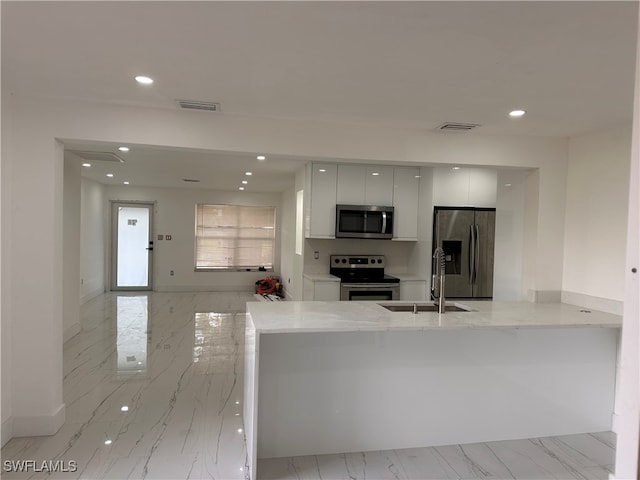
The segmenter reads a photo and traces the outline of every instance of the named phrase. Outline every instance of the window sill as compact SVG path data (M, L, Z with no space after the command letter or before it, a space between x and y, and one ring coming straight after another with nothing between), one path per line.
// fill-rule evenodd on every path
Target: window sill
M262 269L258 268L197 268L193 270L196 272L208 272L206 273L217 272L223 273L230 272L260 272L267 273L275 271L273 268L266 268Z

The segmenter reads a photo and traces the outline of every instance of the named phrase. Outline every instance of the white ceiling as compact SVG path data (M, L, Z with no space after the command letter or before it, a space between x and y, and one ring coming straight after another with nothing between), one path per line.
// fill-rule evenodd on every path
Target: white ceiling
M393 2L132 2L2 2L2 61L3 87L21 95L73 98L107 103L174 108L176 99L220 101L223 113L321 120L367 125L381 125L432 130L444 122L468 122L482 125L466 135L496 134L570 136L631 121L632 111L638 2L591 1L515 2ZM215 152L171 151L137 148L129 152L126 165L133 176L137 163L149 184L194 176L218 178L226 186L254 162L257 151L244 155ZM300 165L291 159L270 159L274 184L265 181L263 188L274 192L278 181ZM140 72L155 78L154 86L143 88L131 80ZM518 120L509 119L507 111L524 107L528 115ZM115 149L116 145L83 146L88 148ZM150 160L156 168L148 170Z

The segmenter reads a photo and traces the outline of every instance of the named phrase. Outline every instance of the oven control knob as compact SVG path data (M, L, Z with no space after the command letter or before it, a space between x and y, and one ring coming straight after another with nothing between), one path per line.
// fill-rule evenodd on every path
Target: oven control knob
M347 262L345 258L344 258L340 261L344 264L345 263L347 263Z
M340 259L337 259L337 257L334 261L334 263L338 264L339 262L340 264Z
M377 262L379 264L383 263L382 262L382 259L378 259Z

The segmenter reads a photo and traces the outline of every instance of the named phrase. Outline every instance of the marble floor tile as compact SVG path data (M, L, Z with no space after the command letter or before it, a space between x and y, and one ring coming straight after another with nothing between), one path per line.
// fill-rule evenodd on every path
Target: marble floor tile
M14 438L2 450L2 461L58 462L58 468L76 465L74 471L44 471L2 472L2 479L139 479L154 480L198 479L239 480L245 478L247 458L242 420L244 339L246 301L256 301L250 293L128 293L103 294L82 306L82 332L64 344L64 400L66 404L66 422L55 436ZM259 460L258 479L352 480L537 479L583 479L606 480L613 467L615 452L615 435L610 432L597 432L591 434L413 449L335 454Z
M242 416L242 393L244 332L246 301L255 301L250 293L108 293L82 306L81 332L65 344L63 353L64 369L63 394L66 405L66 423L56 435L45 437L14 438L2 450L2 462L23 460L75 462L77 470L64 472L3 472L2 478L163 479L211 478L232 480L244 478L247 463Z

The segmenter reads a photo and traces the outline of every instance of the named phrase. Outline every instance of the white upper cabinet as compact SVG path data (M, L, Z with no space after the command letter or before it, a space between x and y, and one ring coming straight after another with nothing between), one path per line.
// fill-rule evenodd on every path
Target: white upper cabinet
M361 165L338 165L337 184L337 204L346 204L361 205L365 203L365 189L366 167Z
M419 177L419 168L382 166L313 163L307 166L306 176L310 193L305 195L305 238L335 238L336 204L357 205L377 205L394 207L394 240L417 240Z
M394 207L394 240L417 240L418 232L418 207L420 176L419 168L413 168L397 167L393 171L394 181L393 205Z
M478 168L473 168L469 170L469 201L472 206L477 207L496 207L497 195L497 170Z
M381 166L345 165L338 165L337 193L337 203L342 204L365 205L378 205L391 206L393 202L393 167Z
M336 187L338 166L335 164L328 164L312 163L311 168L310 216L308 223L308 229L306 233L306 238L335 238Z
M393 167L374 166L366 167L365 184L365 193L364 204L369 205L393 206L394 171Z
M433 178L433 192L434 206L462 206L485 207L495 207L497 191L497 170L478 168L452 167L435 167Z

